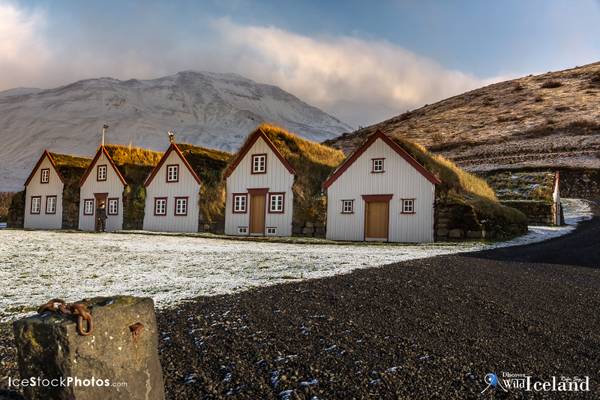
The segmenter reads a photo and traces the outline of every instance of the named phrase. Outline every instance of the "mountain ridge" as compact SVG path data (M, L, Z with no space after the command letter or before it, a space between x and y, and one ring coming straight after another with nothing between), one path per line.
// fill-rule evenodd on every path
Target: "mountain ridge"
M63 153L88 156L94 153L100 141L100 129L104 123L111 125L106 137L108 143L140 146L155 150L164 150L168 145L166 131L172 129L176 131L178 141L222 150L235 151L250 131L263 122L275 123L306 138L320 142L352 130L349 125L273 85L259 83L237 74L192 71L188 70L162 77L144 80L136 79L121 80L109 77L86 79L49 89L15 88L0 93L0 139L5 144L0 149L0 191L20 190L29 171L44 148Z

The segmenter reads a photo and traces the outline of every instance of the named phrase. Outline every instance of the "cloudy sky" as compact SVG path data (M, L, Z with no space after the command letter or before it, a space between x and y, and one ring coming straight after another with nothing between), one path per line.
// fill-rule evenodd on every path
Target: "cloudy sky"
M297 0L252 1L242 0L187 1L30 1L0 0L0 90L21 87L49 88L81 79L108 76L121 79L158 77L184 70L235 72L260 82L275 84L355 126L370 124L431 102L502 79L581 65L600 60L600 0L568 0L440 1L427 0L365 1Z

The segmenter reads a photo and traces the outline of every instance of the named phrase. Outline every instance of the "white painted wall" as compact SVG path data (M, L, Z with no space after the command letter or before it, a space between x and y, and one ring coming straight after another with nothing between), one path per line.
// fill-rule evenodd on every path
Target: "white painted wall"
M24 228L29 229L62 229L62 201L64 185L60 179L47 156L40 164L38 168L26 189L26 196L24 220ZM46 200L47 196L57 196L56 214L46 214ZM31 214L31 196L41 196L41 208L39 214ZM45 184L41 184L41 169L50 169L49 183Z
M328 188L327 238L333 240L362 241L364 233L365 203L361 196L365 195L386 194L394 194L389 204L390 221L389 226L389 242L432 242L434 238L434 216L435 186L399 155L382 140L378 139ZM415 198L415 214L401 214L401 198ZM380 174L372 173L371 160L374 158L385 158L385 172ZM354 200L354 214L341 214L342 200Z
M79 226L79 230L91 231L95 231L95 211L97 206L94 195L96 193L108 193L107 198L119 198L119 206L118 215L107 215L106 226L106 231L110 231L121 230L123 226L123 196L124 186L104 153L102 153L95 164L92 167L92 169L86 180L80 189ZM97 181L97 165L107 164L107 181ZM84 215L84 199L94 199L94 215ZM108 203L106 205L108 210Z
M248 211L244 214L233 214L233 193L247 193L248 189L257 188L268 188L270 192L285 192L285 198L284 214L269 214L268 209L268 194L266 200L265 227L277 227L277 236L292 236L293 196L292 188L294 177L287 169L267 144L261 136L254 144L241 161L233 172L227 179L226 183L227 189L227 194L225 218L225 233L229 235L239 235L238 227L249 227L250 205L250 195L248 199ZM267 153L267 174L251 174L251 162L253 154L263 154Z
M162 165L160 169L150 184L146 189L145 213L143 226L144 230L168 232L198 232L199 208L199 196L200 186L192 174L178 155L176 151L171 151L167 159ZM187 216L175 216L175 197L188 197L188 212ZM154 199L157 197L167 197L167 216L154 216ZM179 182L167 182L166 177L167 165L172 165L175 164L179 165Z

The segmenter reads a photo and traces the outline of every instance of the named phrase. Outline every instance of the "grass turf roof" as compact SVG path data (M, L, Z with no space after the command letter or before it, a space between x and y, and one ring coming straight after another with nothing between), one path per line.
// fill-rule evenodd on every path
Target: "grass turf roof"
M437 188L443 192L467 193L494 201L498 201L494 191L485 180L465 171L449 160L441 156L432 154L423 146L400 137L389 137L405 150L422 165L442 182Z
M339 150L300 137L287 131L282 128L272 124L261 124L255 131L261 130L271 141L283 156L292 166L296 170L297 174L306 169L306 163L317 165L322 165L331 168L337 167L344 160L344 154Z
M432 154L423 146L400 137L390 137L427 169L439 178L442 183L437 186L440 202L448 204L459 204L471 207L481 222L489 230L493 225L494 229L507 228L511 225L518 225L526 228L527 220L525 215L517 210L500 204L495 192L485 180L465 171L449 160L441 156Z
M224 213L226 196L225 189L222 179L222 175L233 156L231 153L183 143L177 146L193 169L199 177L201 182L200 205L199 203L201 217L202 221L209 224L222 223L224 219Z

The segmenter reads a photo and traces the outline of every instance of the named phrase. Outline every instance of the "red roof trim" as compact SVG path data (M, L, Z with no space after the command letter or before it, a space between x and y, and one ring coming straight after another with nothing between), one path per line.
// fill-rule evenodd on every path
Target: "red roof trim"
M194 178L198 184L202 184L200 178L193 169L181 151L175 143L172 143L161 159L157 165L146 180L144 184L145 187L148 187L163 165L172 151L175 151Z
M379 130L378 130L373 134L371 135L363 145L356 150L330 175L323 184L323 188L326 189L332 185L370 146L378 139L381 139L420 173L433 184L440 184L441 182L438 178L424 167L405 150L386 135Z
M263 131L262 129L258 129L254 132L253 132L241 149L238 152L237 156L227 169L224 174L224 178L226 179L230 176L240 163L242 160L259 138L262 138L289 172L295 176L296 172L292 165L286 160L273 143Z
M35 175L36 172L45 158L47 157L60 180L64 185L64 180L58 169L54 160L50 152L46 149L45 149L41 157L40 157L26 181L24 185L25 187L28 186L31 181Z
M105 154L110 164L123 184L123 185L127 186L128 184L127 182L118 169L112 158L106 149L102 144L96 153L96 154L90 165L82 177L80 181L80 188L84 184L87 178L91 172L94 168L96 163L102 154Z

